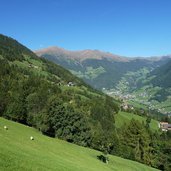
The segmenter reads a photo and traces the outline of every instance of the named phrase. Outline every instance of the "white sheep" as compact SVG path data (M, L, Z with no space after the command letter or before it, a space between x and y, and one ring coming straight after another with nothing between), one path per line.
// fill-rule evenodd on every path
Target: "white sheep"
M8 130L8 127L6 126L3 127L5 128L3 129Z
M32 136L31 135L30 140L34 140L34 137Z

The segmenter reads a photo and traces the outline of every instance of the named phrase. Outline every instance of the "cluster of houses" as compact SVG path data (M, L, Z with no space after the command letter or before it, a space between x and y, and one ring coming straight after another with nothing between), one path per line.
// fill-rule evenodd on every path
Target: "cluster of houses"
M129 109L134 110L134 109L133 105L130 105L126 103L124 103L120 106L121 108L121 109L126 111L127 110Z
M159 128L163 131L168 132L166 131L171 131L171 124L170 124L167 122L160 122L159 124Z

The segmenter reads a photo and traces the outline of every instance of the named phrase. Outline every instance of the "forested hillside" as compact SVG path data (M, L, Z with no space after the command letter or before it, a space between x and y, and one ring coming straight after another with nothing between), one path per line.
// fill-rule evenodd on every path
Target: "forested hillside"
M79 79L74 76L68 71L57 65L37 57L36 55L13 39L0 35L0 115L6 118L32 126L38 129L45 134L54 137L58 137L63 139L80 145L93 147L102 151L102 148L107 148L107 143L112 142L111 138L114 132L114 114L118 112L118 107L113 99L100 93L86 85Z
M171 80L171 59L169 62L156 69L149 74L147 78L153 78L148 80L150 80L149 82L156 90L154 94L150 99L152 101L156 101L160 104L157 104L157 106L160 111L164 110L165 112L165 114L171 114Z
M150 76L153 76L154 74L155 78L154 79L153 78L151 82L155 85L158 86L160 86L166 88L170 88L171 86L171 78L170 80L171 76L171 59L169 62L162 66L156 69L152 72L151 71Z

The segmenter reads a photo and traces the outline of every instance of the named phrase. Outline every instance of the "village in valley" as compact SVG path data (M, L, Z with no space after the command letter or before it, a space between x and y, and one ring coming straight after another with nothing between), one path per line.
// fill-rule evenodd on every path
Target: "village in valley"
M150 101L149 98L153 95L149 95L148 92L145 91L140 93L127 93L129 92L124 93L118 90L114 89L112 89L108 90L104 88L102 89L104 93L108 94L108 95L113 97L124 102L127 102L129 104L133 104L131 103L137 104L143 108L148 108L148 110L154 110L162 114L166 115L170 117L171 115L171 110L165 109L163 106L163 108L158 107L158 103L157 105L156 101ZM171 107L170 105L169 107Z
M152 111L162 115L168 116L166 117L171 118L171 111L166 111L166 110L161 108L157 108L153 102L148 101L146 97L152 95L148 95L148 94L146 91L142 92L139 94L138 95L129 93L122 93L121 91L114 89L107 90L104 88L103 87L102 91L110 96L115 97L113 98L117 99L122 102L121 106L120 106L122 110L132 112L130 111L134 111L134 107L138 106L140 109L141 114L142 112L143 114L146 109L148 112L148 113ZM162 121L161 120L158 124L159 129L160 129L165 132L170 131L171 131L171 123ZM145 99L147 100L144 100Z

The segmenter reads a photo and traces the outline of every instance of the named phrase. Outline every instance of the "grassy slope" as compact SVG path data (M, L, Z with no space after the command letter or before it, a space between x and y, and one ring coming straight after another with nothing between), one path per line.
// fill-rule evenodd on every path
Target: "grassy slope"
M133 117L135 120L139 120L140 122L144 121L144 123L146 122L146 118L145 117L141 117L141 116L130 113L124 112L119 112L116 116L116 127L118 127L118 128L122 126L123 125L125 124L123 123L128 123ZM157 121L152 119L150 124L150 128L154 130L158 130L158 123Z
M47 170L54 171L52 170L59 171L116 171L151 171L156 169L151 168L136 162L131 161L127 160L117 157L113 156L109 156L110 161L108 165L103 163L96 159L96 156L100 154L100 152L86 148L81 147L61 140L50 138L41 134L36 130L32 128L10 121L0 118L0 171L23 171L32 170L43 171ZM4 131L3 127L5 125L7 125L9 129ZM30 136L34 136L35 140L33 141L29 140Z

